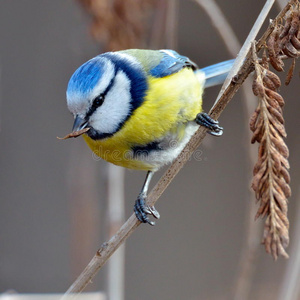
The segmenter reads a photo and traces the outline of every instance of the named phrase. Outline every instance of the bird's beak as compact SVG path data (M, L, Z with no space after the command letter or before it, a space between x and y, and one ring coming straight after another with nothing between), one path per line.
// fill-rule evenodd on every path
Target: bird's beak
M73 128L71 133L62 138L57 137L59 138L57 139L63 140L71 138L75 138L85 133L90 130L90 127L88 127L88 122L83 119L77 115L76 114L75 122L74 120Z
M73 126L72 131L72 132L76 132L81 130L87 127L88 122L80 117L81 116L76 115Z

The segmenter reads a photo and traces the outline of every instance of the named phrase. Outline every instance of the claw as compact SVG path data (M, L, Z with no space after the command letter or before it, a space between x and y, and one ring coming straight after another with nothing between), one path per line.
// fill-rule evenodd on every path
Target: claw
M147 207L150 211L154 218L159 219L160 218L160 214L159 213L155 208L154 206L147 206Z
M207 128L209 130L208 133L215 136L221 136L223 133L223 128L217 124L219 124L219 122L218 121L213 119L206 113L202 113L204 112L198 114L195 121L196 121L196 123Z
M151 215L157 219L160 218L160 215L154 206L149 206L145 204L146 195L142 194L140 194L137 199L134 206L134 211L136 215L137 219L143 223L147 223L153 226L155 225L155 222L149 220L148 214L149 215Z
M214 136L221 136L223 133L223 129L221 126L220 129L217 133L217 131L208 131L208 133Z

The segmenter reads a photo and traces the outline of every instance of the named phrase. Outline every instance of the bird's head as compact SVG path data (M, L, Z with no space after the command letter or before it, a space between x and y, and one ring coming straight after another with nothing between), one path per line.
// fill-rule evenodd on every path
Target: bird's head
M87 134L93 139L102 139L111 136L119 130L137 107L141 105L147 90L147 82L145 73L139 63L130 55L110 52L98 56L90 60L78 68L72 76L68 84L67 93L67 104L70 111L73 115L75 119L73 128L73 132L81 130L85 128L89 128Z

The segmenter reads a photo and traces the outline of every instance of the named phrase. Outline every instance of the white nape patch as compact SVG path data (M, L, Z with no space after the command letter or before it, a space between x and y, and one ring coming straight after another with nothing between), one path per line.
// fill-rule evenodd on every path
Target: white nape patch
M114 133L118 128L120 124L125 120L128 115L130 111L131 105L130 80L122 70L117 72L114 83L106 95L103 105L96 110L91 116L89 120L89 124L97 131L100 133Z
M67 104L69 109L74 115L78 115L83 118L86 114L95 98L105 91L108 86L113 78L115 73L115 68L113 63L109 59L105 58L101 58L101 62L103 63L103 67L101 69L105 71L101 76L98 82L92 90L87 93L82 94L78 91L74 91L67 94Z

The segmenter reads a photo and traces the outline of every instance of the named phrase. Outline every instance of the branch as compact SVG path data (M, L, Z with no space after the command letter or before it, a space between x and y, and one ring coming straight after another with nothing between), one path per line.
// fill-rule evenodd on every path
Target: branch
M285 7L286 3L286 1L284 0L278 0L276 1L278 8L279 6L280 11L281 10Z
M80 293L88 285L99 270L116 250L134 231L141 223L136 218L133 213L126 222L110 240L102 245L85 269L67 291L62 299L70 299L67 295L77 296L72 293ZM252 40L247 39L242 49L244 54L239 54L237 62L233 68L229 79L225 82L216 102L210 111L210 115L215 119L219 117L235 94L241 86L244 81L253 69L250 51L245 51L245 49L250 49ZM154 187L147 198L147 205L154 205L167 187L180 170L189 159L194 151L200 146L206 134L207 129L201 126L183 150ZM249 35L254 39L269 11L273 4L274 0L268 0L257 20ZM257 44L257 52L262 46L274 27L273 23L279 18L285 14L289 7L289 4L285 12L281 12L275 20L270 25L266 32ZM293 3L298 0L292 0L288 3Z
M165 28L165 32L164 36L165 42L167 49L176 49L178 44L177 34L178 30L178 22L179 4L178 0L168 0L168 5L166 15Z
M125 204L124 206L125 199L124 190L125 172L125 168L118 167L112 164L108 164L107 175L107 226L108 236L112 236L118 229L123 223L125 219ZM107 292L109 300L121 300L125 298L124 294L125 290L124 286L125 284L125 245L122 245L108 263L107 272Z

